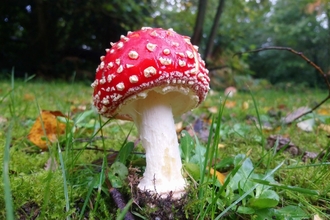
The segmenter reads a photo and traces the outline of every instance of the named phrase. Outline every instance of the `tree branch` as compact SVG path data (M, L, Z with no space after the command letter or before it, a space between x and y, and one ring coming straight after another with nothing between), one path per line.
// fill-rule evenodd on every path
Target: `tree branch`
M292 121L294 121L302 117L303 116L313 112L314 111L322 105L328 100L330 99L330 83L328 77L328 75L324 73L324 71L317 65L308 58L301 52L299 52L293 49L288 47L271 46L269 47L260 48L258 49L234 54L234 56L236 55L240 55L244 53L257 53L261 51L270 50L284 50L292 53L299 56L300 57L304 60L310 65L317 70L318 73L323 77L324 81L326 84L328 89L328 93L327 97L317 104L310 110L303 113L294 118Z

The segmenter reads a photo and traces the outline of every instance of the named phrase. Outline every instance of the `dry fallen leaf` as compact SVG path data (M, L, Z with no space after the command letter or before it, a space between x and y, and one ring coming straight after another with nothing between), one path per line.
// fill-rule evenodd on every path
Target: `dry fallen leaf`
M44 169L47 170L52 171L56 171L58 167L58 164L54 158L49 158L45 164Z
M234 108L236 106L236 102L234 101L226 100L225 105L226 108Z
M218 113L218 108L214 106L210 107L208 109L209 112L214 114Z
M292 112L287 115L284 119L284 123L288 124L292 122L297 118L303 114L311 110L309 107L301 107Z
M318 129L320 129L330 134L330 125L322 124L321 123L318 127Z
M266 148L269 149L276 147L276 151L280 151L281 149L285 147L285 151L289 152L290 154L294 156L301 155L302 153L299 147L294 144L289 137L280 135L270 135L267 139L267 143Z
M66 128L66 124L57 120L57 116L66 117L64 114L59 111L52 111L42 110L40 115L36 120L29 133L28 138L30 141L43 150L47 150L48 148L47 143L47 139L52 143L57 141L58 136L62 134L64 134ZM47 138L45 136L46 134Z
M176 133L178 134L184 129L183 124L183 122L181 121L175 124L176 129Z
M218 145L218 149L225 148L227 146L224 144L219 143Z
M245 100L242 104L241 109L243 110L247 110L249 107L249 103L246 101Z
M325 107L321 108L316 111L317 113L317 114L325 116L329 116L330 114L330 108L328 107Z
M209 171L211 175L216 175L217 178L222 185L224 184L226 176L218 171L217 171L212 168L210 168L210 171Z
M315 122L314 118L310 118L312 119L306 119L308 120L300 121L301 122L297 123L297 127L302 130L307 132L311 132L313 131L313 127L315 123Z
M318 215L314 215L313 220L324 220Z
M23 98L25 99L23 100L30 101L31 101L35 99L34 95L29 93L25 93L27 94L24 94Z

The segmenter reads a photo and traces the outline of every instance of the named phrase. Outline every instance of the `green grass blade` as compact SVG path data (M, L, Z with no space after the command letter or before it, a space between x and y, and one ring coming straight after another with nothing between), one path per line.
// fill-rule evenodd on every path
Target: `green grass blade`
M274 187L282 189L290 190L293 191L305 194L314 195L320 195L319 191L315 190L308 189L295 186L291 186L285 185L278 183L271 183L268 181L257 179L249 179L257 183Z
M13 124L12 122L11 122L6 135L6 140L4 152L3 165L3 176L4 190L4 194L6 213L6 219L9 220L14 220L14 211L12 197L10 183L9 172L10 152L10 148L12 137L12 133L11 135Z
M125 219L126 214L129 210L129 209L133 203L133 201L135 200L131 199L122 210L118 216L117 215L116 220L121 220Z
M62 154L60 145L59 144L58 142L58 150L59 158L61 166L62 171L63 185L65 200L65 206L66 212L69 212L70 208L70 204L69 199L68 190L66 178L66 173L65 166ZM69 220L70 218L68 215L67 219Z

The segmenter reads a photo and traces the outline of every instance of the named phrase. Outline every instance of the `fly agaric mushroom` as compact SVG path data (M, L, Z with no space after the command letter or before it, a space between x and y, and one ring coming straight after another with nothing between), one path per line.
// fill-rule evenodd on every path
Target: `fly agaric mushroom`
M167 30L156 28L145 27L140 30L133 32L128 32L127 36L121 36L117 43L111 43L111 48L106 50L106 55L101 57L101 62L96 71L96 78L92 85L94 89L93 102L98 111L102 116L133 120L138 130L141 142L146 151L146 168L138 187L141 191L145 191L165 197L170 194L178 200L185 192L186 182L181 173L182 165L174 121L174 117L182 114L198 106L205 98L209 90L209 81L208 72L196 46L192 45L189 37L179 35L171 29Z

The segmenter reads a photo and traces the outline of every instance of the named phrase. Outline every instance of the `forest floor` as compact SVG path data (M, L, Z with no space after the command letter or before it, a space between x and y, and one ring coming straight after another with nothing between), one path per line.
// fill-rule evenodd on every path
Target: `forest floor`
M0 82L0 158L2 162L0 189L0 207L7 207L0 210L0 219L124 219L125 214L130 213L137 219L147 219L174 215L174 219L330 219L330 150L329 146L330 128L330 102L324 103L320 108L296 121L290 121L288 114L298 114L305 110L301 107L311 108L327 96L327 91L312 89L290 89L283 91L272 89L252 91L239 91L234 97L226 99L222 92L211 91L205 101L196 109L175 119L182 155L183 173L189 183L188 193L183 208L179 211L172 207L171 213L160 213L161 208L138 205L132 190L142 173L145 163L143 150L138 141L137 131L132 122L105 119L98 116L92 108L92 88L88 85L80 83L13 81ZM118 202L113 199L113 193L123 197L125 208L120 210Z

